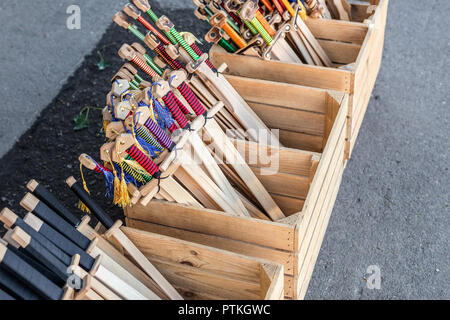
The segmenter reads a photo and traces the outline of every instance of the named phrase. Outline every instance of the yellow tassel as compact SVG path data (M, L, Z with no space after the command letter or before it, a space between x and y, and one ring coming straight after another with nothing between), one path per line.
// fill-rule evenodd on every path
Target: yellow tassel
M84 177L82 168L83 166L84 165L80 164L80 171L82 179L84 189L89 195L90 193L90 192L88 188L85 180ZM78 204L78 208L83 212L90 213L90 211L88 207L80 200Z
M122 174L121 187L121 203L118 205L123 208L128 207L130 203L130 199L126 182L124 176L123 172Z
M115 205L119 205L121 196L121 190L120 181L117 176L117 174L115 174L114 183L114 199L113 201Z
M105 134L107 130L107 126L112 122L108 121L105 121L104 119L103 124L103 131Z

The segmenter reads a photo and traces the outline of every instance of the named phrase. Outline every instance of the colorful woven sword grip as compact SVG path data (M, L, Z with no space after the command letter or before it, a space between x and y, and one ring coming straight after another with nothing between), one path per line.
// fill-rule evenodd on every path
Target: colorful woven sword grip
M274 36L276 32L275 31L271 26L267 20L265 19L261 13L262 12L257 11L255 14L255 16L260 23L271 37L273 37Z
M192 108L194 111L196 115L201 116L199 115L204 115L207 111L195 95L194 93L185 82L182 82L177 88Z
M134 160L152 176L156 177L157 178L159 177L161 173L158 166L148 157L134 145L131 147L126 151L130 156Z
M200 57L195 52L187 43L173 26L170 31L170 33L174 36L177 41L181 46L191 57L194 61L197 61Z
M132 60L133 63L135 64L142 70L152 78L157 76L157 73L141 59L137 56L135 55L133 59Z
M155 24L157 22L159 18L157 16L151 9L146 12L147 14L152 20ZM163 32L171 43L175 45L177 44L177 42L176 40L170 32L163 31Z
M235 32L233 28L232 29L228 23L226 23L221 26L224 31L228 34L234 43L241 49L246 47L247 45L246 41Z
M199 47L194 43L193 42L190 46L194 51L197 55L201 56L203 53ZM204 62L213 70L215 70L215 68L212 63L211 63L209 59L208 59Z
M138 20L144 27L153 32L160 41L166 45L167 45L170 43L168 39L165 37L154 27L146 20L141 16L140 17L139 15Z
M174 148L174 143L170 137L150 118L149 118L144 125L162 146L170 151ZM173 127L174 125L176 130L176 125L174 122Z
M189 124L186 118L178 106L177 100L178 100L173 93L173 92L169 91L162 99L170 111L173 117L181 128L183 129L187 128Z
M183 67L179 61L170 57L165 48L162 44L159 44L157 48L155 48L155 52L163 58L170 67L174 70L178 70L183 69Z

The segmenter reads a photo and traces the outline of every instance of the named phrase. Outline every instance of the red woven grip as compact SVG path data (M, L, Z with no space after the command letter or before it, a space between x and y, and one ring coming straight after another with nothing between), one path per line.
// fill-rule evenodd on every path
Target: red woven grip
M132 147L127 150L127 153L152 176L154 176L158 177L160 174L160 170L158 166L148 157L134 145Z
M137 56L135 56L132 60L133 63L135 64L143 71L151 77L153 78L153 77L157 76L157 73L141 59Z
M177 60L170 57L166 51L165 47L161 44L159 44L157 48L159 51L160 56L170 65L173 70L178 70L183 69L183 65Z
M174 95L175 99L174 99L177 105L183 113L183 114L187 115L191 113L190 112L182 102Z
M178 99L174 96L173 92L168 92L162 99L170 111L173 117L177 122L179 126L183 129L188 125L188 121L187 120L179 108L175 99Z
M227 12L239 26L242 26L243 22L242 21L234 12L228 11L227 10L223 2L221 3L220 4L225 11L227 11Z
M198 56L201 56L203 53L199 47L194 43L193 42L190 46ZM208 66L213 70L215 70L215 68L213 64L211 63L209 59L208 59L205 61Z
M169 132L171 133L175 132L178 128L176 124L174 122L171 127L168 128Z
M285 12L285 8L282 2L281 2L277 0L273 0L274 5L281 15L282 14Z
M180 86L177 88L188 103L194 111L196 115L203 115L206 111L206 110L202 104L195 95L194 93L185 82L182 82Z
M158 39L166 45L168 45L170 42L155 28L146 20L141 16L139 16L138 19L139 22L146 28L154 33Z

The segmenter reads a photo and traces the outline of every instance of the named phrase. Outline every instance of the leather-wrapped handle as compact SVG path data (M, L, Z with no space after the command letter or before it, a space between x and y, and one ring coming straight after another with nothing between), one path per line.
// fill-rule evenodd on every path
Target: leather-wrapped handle
M40 200L62 217L73 226L77 227L80 222L80 220L63 205L56 197L41 184L34 180L32 180L27 184L27 188Z
M28 288L21 282L16 278L6 271L0 268L0 286L12 293L16 297L23 300L38 300L41 298ZM0 300L2 300L1 296Z
M65 264L60 261L49 251L19 227L15 227L10 236L16 242L22 247L24 252L47 267L51 271L65 284L69 278L68 268Z
M43 221L39 229L39 233L48 239L67 255L69 258L67 262L67 260L63 261L68 267L71 262L71 258L76 254L80 254L80 265L87 270L91 269L95 261L95 260L82 249L70 240L49 225L44 222ZM26 216L25 221L29 220Z
M20 203L22 207L29 211L33 213L49 225L69 239L77 245L82 249L85 250L89 247L90 243L89 239L83 235L75 228L57 214L49 207L44 203L40 201L30 193L27 193Z
M70 265L71 260L70 256L63 251L47 238L25 222L21 219L19 217L13 227L19 227L46 248L56 257L62 262L67 265Z
M84 189L80 183L76 181L72 176L66 180L66 182L70 188L84 204L88 207L91 212L103 225L106 229L110 229L114 225L114 221L110 217L109 215L104 212L100 205L98 205L95 201Z
M28 264L35 269L40 273L51 281L59 286L63 286L65 283L59 279L56 275L40 262L41 261L36 260L30 256L19 246L20 247L15 247L16 243L12 245L8 243L7 248Z
M5 270L26 284L43 297L50 300L59 300L63 297L64 291L46 277L39 272L14 253L4 245L0 243L0 264Z

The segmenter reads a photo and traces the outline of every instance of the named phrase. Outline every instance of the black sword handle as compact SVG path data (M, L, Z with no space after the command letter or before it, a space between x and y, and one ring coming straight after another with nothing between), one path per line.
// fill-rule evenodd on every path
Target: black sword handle
M19 299L24 300L38 300L41 298L28 288L21 282L6 271L0 268L0 285L5 289L10 292Z
M12 301L16 300L16 299L4 291L0 288L0 301Z
M114 221L110 217L109 215L104 212L100 205L96 203L94 199L85 191L81 184L76 181L74 177L70 177L65 181L70 188L84 204L88 207L91 212L103 225L106 229L110 229L114 225Z
M7 208L4 208L0 213L0 221L3 222L6 229L11 229L17 227L21 228L44 246L51 252L60 260L64 263L68 265L70 264L71 260L70 256L66 254L52 242L38 232L41 224L35 216L31 214L27 214L25 217L26 221L23 220L14 213L14 212Z
M0 243L0 263L4 269L25 283L45 298L51 300L59 300L63 297L64 291L43 275L10 250L4 245Z
M68 239L63 235L49 225L42 221L40 221L39 225L33 223L34 226L39 229L37 231L55 245L66 254L69 258L64 261L64 262L68 267L71 263L71 258L76 254L80 255L80 264L83 268L87 270L91 270L96 260L88 254L74 243ZM31 215L28 215L24 218L25 222L31 219Z
M10 238L21 246L24 252L35 259L43 264L51 271L65 284L69 278L72 274L69 272L68 267L58 260L54 255L41 245L29 235L20 228L16 226L10 234Z
M79 246L81 249L86 250L89 246L91 242L88 238L83 235L76 229L57 214L44 203L40 201L30 193L27 193L20 203L22 207L29 211L33 213L49 225L64 235L69 239Z
M71 262L71 257L42 234L37 231L30 226L26 222L19 218L13 227L19 227L37 241L49 251L63 263L68 266Z
M76 227L80 223L80 219L79 219L71 212L49 191L41 184L39 184L36 180L32 180L27 184L27 188L40 200L62 217L68 222L72 225Z
M26 253L25 253L21 247L17 248L10 244L7 244L7 248L10 250L20 258L47 278L54 283L59 286L63 286L64 284L54 273L39 261L30 256Z
M79 254L81 258L81 266L87 270L91 270L94 263L95 259L88 254L68 239L31 213L28 213L23 220L8 208L4 208L0 213L0 221L3 222L7 229L11 229L17 226L21 228L33 238L46 248L62 262L69 267L71 263L72 258L75 254Z

